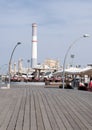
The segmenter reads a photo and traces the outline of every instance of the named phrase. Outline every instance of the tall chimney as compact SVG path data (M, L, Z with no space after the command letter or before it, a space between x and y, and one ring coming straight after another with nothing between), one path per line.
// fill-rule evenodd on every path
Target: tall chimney
M38 24L34 23L32 25L32 50L31 63L31 67L33 68L37 67L37 25Z

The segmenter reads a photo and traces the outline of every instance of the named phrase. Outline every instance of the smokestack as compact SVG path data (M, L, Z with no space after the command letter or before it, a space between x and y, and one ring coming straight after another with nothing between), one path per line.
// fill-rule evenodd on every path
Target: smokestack
M38 24L34 23L32 25L32 51L31 64L32 69L33 68L37 67L37 25Z

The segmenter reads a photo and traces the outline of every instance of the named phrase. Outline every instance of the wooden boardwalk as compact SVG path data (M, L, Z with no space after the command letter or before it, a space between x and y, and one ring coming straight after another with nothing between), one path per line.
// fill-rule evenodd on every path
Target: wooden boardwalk
M92 93L90 92L74 90L64 90L57 88L53 87L37 86L26 85L22 86L23 85L19 86L13 86L9 89L0 89L0 130L92 130Z

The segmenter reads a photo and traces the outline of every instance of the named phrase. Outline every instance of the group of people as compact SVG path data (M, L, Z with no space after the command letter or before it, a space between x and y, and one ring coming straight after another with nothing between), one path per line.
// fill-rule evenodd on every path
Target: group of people
M89 83L85 83L81 82L79 84L79 89L84 89L85 90L92 91L92 78L90 78L90 82Z
M67 85L69 86L70 85L72 88L78 88L78 90L81 90L92 91L92 78L89 79L91 80L87 83L85 83L83 79L79 79L73 78L73 80L71 80L70 84Z

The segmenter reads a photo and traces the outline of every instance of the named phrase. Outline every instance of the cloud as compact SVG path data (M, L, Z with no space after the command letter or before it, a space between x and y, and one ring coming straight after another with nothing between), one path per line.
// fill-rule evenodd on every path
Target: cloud
M35 0L34 1L34 2L27 0L15 0L17 1L11 0L6 1L2 2L5 8L3 8L3 12L0 14L2 18L1 23L3 23L7 21L7 23L9 22L11 23L9 24L14 23L18 24L17 23L21 24L28 23L29 25L29 21L36 21L40 24L56 24L58 25L60 23L65 24L70 22L70 23L74 21L75 22L79 20L77 19L83 19L83 20L92 16L91 11L92 13L92 9L91 6L89 2L87 3L78 1L79 2L75 2L71 0L67 1L67 0L65 2L63 1L58 1L58 2L55 0L53 2L51 1L48 2L48 1L43 2L42 0L39 0L39 2ZM1 4L0 4L1 6L3 5ZM89 17L88 15L89 13ZM8 22L7 20L8 18ZM88 4L88 7L87 5Z
M23 46L26 46L26 42L27 43L31 44L31 24L35 21L38 25L38 36L39 42L38 46L39 54L39 58L41 61L47 57L59 57L63 59L66 49L71 42L72 41L84 33L91 33L92 35L91 25L92 27L92 9L91 4L92 6L92 1L90 0L45 0L47 1L39 0L11 0L0 0L0 34L2 37L0 40L1 43L4 43L0 44L0 48L4 48L6 42L8 46L8 52L6 51L7 55L12 51L9 48L11 47L11 43L13 47L17 41L21 41L25 43ZM46 53L46 50L48 50L48 53ZM25 57L24 53L22 57ZM44 53L42 54L42 49ZM3 55L3 51L2 54L0 55ZM26 58L28 55L27 53ZM80 47L81 49L81 44ZM8 59L7 57L5 58Z

